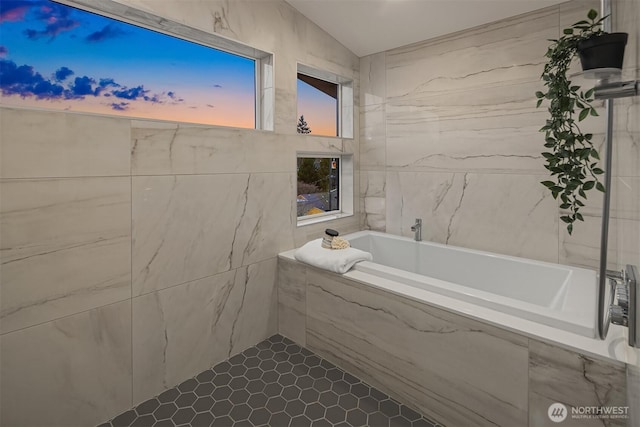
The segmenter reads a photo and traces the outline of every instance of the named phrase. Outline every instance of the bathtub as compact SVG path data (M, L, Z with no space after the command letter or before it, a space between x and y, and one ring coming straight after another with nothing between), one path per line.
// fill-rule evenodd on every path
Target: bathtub
M372 253L373 261L360 262L354 266L354 270L404 285L442 295L589 338L595 337L596 323L596 295L597 283L595 271L497 254L423 241L417 242L409 238L371 231L363 231L343 236L356 248Z

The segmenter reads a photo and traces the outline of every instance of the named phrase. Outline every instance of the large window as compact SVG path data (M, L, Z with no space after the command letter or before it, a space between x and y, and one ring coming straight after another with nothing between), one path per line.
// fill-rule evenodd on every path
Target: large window
M264 127L259 120L258 92L260 63L253 57L230 53L201 44L47 0L2 0L0 4L0 86L3 105L52 108L56 109L247 128ZM145 16L141 11L136 16Z

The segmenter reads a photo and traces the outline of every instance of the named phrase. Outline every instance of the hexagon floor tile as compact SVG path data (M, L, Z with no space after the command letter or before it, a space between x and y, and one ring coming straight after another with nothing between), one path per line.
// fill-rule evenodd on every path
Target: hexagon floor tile
M346 427L353 426L386 427L406 426L411 427L440 427L421 415L290 340L278 334L259 344L149 400L103 424L98 427L151 426L165 426L174 427L191 426L304 427L309 426Z

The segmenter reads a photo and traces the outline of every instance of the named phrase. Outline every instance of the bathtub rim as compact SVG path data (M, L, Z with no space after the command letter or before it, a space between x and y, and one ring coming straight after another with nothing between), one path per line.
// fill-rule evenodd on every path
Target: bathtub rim
M589 338L575 333L558 329L529 320L430 291L421 289L352 269L344 274L338 274L296 261L294 255L295 249L279 253L278 258L323 273L351 280L366 286L370 286L413 301L447 311L511 332L536 340L549 343L599 359L634 365L640 364L640 355L627 345L627 329L618 325L611 325L606 339ZM361 233L369 231L360 231L352 234Z
M410 238L373 231L361 231L344 236L349 240L369 236L377 236L398 241L428 246L451 251L505 260L520 264L525 264L557 270L561 270L567 275L556 296L561 299L560 307L554 307L539 305L526 300L516 299L506 295L489 292L453 282L403 270L368 261L364 261L355 265L353 269L392 280L394 275L411 287L439 289L433 293L441 293L456 299L458 295L463 300L505 312L553 327L557 325L562 329L592 338L596 335L597 300L595 298L597 279L594 271L582 268L517 257L426 241L416 242ZM591 288L591 294L585 291L585 285Z

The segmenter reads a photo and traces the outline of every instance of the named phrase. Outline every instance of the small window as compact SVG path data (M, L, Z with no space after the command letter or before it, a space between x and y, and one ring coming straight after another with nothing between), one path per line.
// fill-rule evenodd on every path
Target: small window
M352 82L331 73L321 71L299 64L297 76L297 132L301 134L352 138L353 130L353 95Z
M135 16L141 26L48 0L14 0L2 5L0 28L2 39L0 47L0 87L3 105L43 108L246 128L270 128L262 122L260 99L266 85L261 76L267 54L192 28L158 19L146 13L106 0L95 2L95 10L117 10L125 16ZM159 31L151 30L147 26L158 27ZM211 46L222 46L223 50Z
M340 157L298 157L297 162L297 216L299 217L323 214L330 212L340 211Z
M295 198L297 210L298 226L345 217L353 215L353 155L345 154L340 155L325 153L320 154L312 153L299 153L297 157L297 190Z
M298 73L297 85L298 101L298 116L297 133L330 136L339 136L338 121L339 112L338 105L338 84L329 82L310 76L304 74Z

